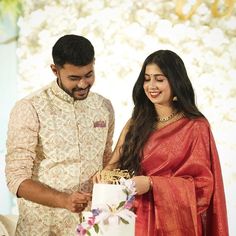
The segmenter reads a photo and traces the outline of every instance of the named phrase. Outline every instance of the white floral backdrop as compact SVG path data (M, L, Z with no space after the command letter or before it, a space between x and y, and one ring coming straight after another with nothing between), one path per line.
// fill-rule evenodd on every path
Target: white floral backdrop
M220 156L225 186L231 235L236 235L236 227L233 221L236 215L236 168L234 163L236 148L234 135L236 130L236 16L235 1L218 1L208 0L204 1L198 0L187 1L181 9L181 1L155 0L151 1L141 0L137 1L97 0L69 0L65 1L53 0L49 1L43 0L36 1L23 0L23 13L18 22L20 29L20 34L17 52L19 63L19 75L18 80L19 98L55 79L49 67L52 62L51 55L52 46L58 38L65 34L79 34L89 38L95 46L96 54L96 83L92 89L112 99L116 114L116 127L114 141L116 141L122 127L131 114L132 106L131 94L133 85L139 73L143 60L152 52L159 49L171 49L178 53L184 61L196 92L198 106L210 121ZM214 1L220 3L212 11ZM217 18L217 9L219 14L227 16Z

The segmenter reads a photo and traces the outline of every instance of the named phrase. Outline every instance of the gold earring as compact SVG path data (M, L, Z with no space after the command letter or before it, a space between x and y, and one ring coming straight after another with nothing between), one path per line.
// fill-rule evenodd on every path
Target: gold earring
M174 96L173 99L173 101L177 101L178 100L177 96Z

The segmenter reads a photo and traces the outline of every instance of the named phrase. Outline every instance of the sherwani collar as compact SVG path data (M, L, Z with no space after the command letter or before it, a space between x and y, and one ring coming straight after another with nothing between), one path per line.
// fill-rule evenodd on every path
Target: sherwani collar
M96 99L98 95L90 91L87 98L83 100L76 100L68 94L62 89L59 86L56 80L52 82L52 91L56 97L64 103L65 102L75 106L88 106L93 108L95 107L99 107L100 104L101 106L101 101L100 99Z

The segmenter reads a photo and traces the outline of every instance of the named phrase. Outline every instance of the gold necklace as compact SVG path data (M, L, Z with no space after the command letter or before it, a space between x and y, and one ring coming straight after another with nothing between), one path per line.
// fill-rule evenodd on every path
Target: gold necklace
M170 120L176 115L177 115L177 113L175 110L174 112L169 115L169 116L161 118L158 118L158 121L161 122L166 122Z

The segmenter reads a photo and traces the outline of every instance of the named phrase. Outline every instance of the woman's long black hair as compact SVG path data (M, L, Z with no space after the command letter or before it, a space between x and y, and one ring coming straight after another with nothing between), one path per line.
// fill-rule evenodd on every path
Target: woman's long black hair
M133 98L134 106L130 124L124 143L120 150L119 168L127 170L135 175L139 174L141 170L140 165L144 145L148 138L150 133L154 131L158 117L153 103L148 98L145 93L143 88L146 66L150 64L156 64L167 78L169 82L173 95L177 97L178 100L173 102L173 108L179 112L181 112L187 117L191 119L204 116L198 109L195 103L195 97L193 88L189 78L183 61L177 54L169 50L158 50L147 57L144 62L140 73L133 89Z

